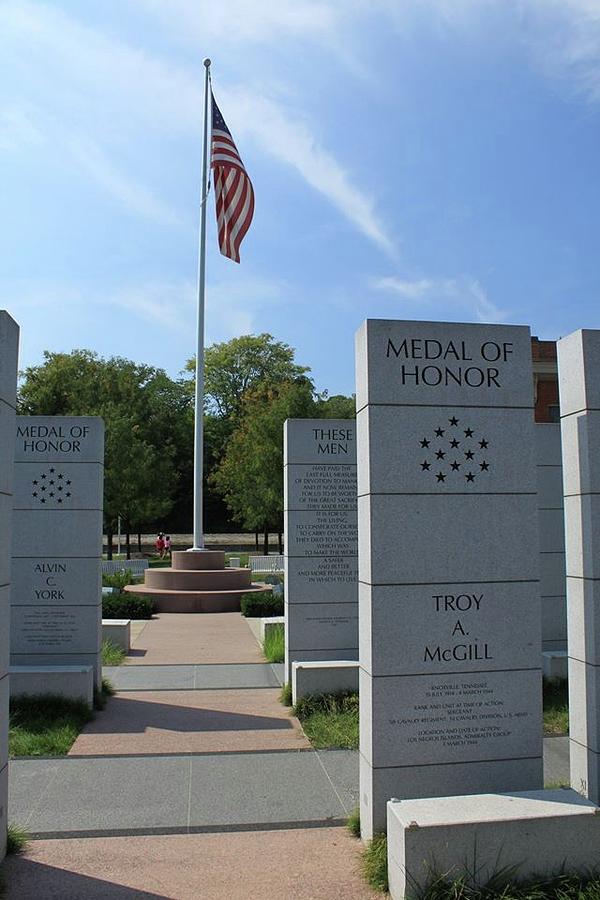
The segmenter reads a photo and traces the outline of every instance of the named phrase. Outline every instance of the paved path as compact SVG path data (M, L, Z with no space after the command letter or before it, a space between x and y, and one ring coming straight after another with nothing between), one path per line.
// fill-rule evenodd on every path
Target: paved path
M265 663L247 623L237 614L193 615L161 616L135 629L134 652L123 667L105 670L119 692L82 732L67 758L16 760L10 764L10 819L26 827L36 839L24 858L9 861L8 898L115 898L197 898L322 900L369 900L373 896L356 873L359 844L340 827L358 801L358 754L353 751L313 751L296 720L278 701L283 668ZM568 779L568 740L554 737L544 742L546 780L555 783Z

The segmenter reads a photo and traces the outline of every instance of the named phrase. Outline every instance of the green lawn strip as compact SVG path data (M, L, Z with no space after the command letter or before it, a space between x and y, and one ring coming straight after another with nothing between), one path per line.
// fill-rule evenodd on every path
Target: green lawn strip
M303 730L315 749L358 749L359 737L359 707L358 692L345 692L344 693L311 695L300 699L294 708L294 713L302 724Z
M387 841L386 834L379 834L374 836L363 850L361 862L363 875L368 884L373 888L384 893L388 891ZM453 894L446 894L448 898L453 897ZM455 900L460 900L460 895L456 896Z
M543 715L544 735L565 735L569 733L568 694L568 682L563 679L544 679L543 688L544 711Z
M93 719L94 713L85 702L52 695L41 695L37 696L22 696L11 699L9 722L9 757L28 756L61 756L66 755L85 724Z
M285 653L285 642L284 627L282 623L278 623L269 627L266 631L265 638L263 642L263 652L266 659L272 663L280 663L284 661Z
M105 639L102 643L101 649L102 661L102 666L120 666L126 657L125 650L108 639Z

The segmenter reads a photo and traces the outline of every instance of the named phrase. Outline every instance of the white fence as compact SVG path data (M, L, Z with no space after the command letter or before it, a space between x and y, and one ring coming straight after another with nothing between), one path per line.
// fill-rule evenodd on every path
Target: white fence
M252 572L261 573L283 573L284 569L284 559L283 555L271 555L267 556L249 556L249 565Z
M102 574L113 575L124 571L129 572L134 575L143 575L149 564L147 559L132 559L130 560L118 560L102 561Z

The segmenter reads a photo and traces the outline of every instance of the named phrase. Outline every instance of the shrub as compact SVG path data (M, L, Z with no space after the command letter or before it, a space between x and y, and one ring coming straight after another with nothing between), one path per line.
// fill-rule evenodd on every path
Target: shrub
M102 587L115 587L122 590L125 586L131 584L133 581L133 575L129 571L124 571L111 574L102 574Z
M281 703L285 706L290 707L292 706L292 686L290 682L285 682L281 689L279 698Z
M6 854L18 854L22 852L27 848L28 838L28 834L26 830L13 823L8 823L7 834Z
M284 661L285 653L285 643L284 628L282 624L279 625L271 625L267 631L263 643L263 652L267 660L272 663L280 663Z
M242 615L246 617L256 618L280 616L284 615L284 602L282 596L276 596L272 593L266 592L263 593L257 592L242 595L240 607Z
M360 829L360 810L356 807L349 815L347 821L347 827L351 834L359 839L361 834Z
M125 593L120 594L106 595L102 596L102 617L108 619L149 619L153 616L154 602L151 597Z
M387 846L387 838L385 834L379 834L374 836L363 851L362 862L362 868L364 876L369 885L382 893L388 891ZM443 895L448 898L454 896L450 893Z

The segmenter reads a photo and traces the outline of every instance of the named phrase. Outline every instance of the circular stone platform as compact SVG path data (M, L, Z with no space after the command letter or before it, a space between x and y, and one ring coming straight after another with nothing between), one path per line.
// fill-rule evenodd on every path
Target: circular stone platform
M144 584L127 585L124 590L130 593L151 596L155 602L156 612L192 612L205 613L240 611L240 597L246 593L271 591L271 586L260 583L252 583L250 568L225 568L225 555L224 551L202 550L174 551L172 555L172 566L168 568L150 568L146 570Z

